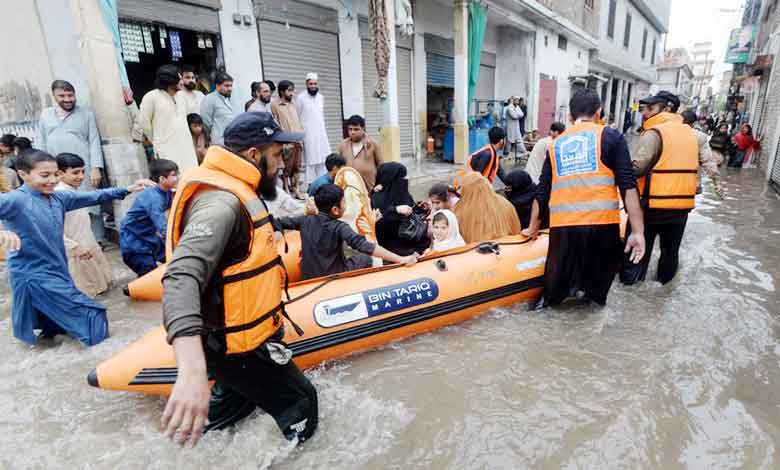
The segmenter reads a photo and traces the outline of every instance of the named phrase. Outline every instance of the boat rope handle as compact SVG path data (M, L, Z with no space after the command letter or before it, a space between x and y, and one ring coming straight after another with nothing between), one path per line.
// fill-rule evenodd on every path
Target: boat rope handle
M481 243L475 247L444 254L428 259L431 260L435 259L440 261L444 258L461 254L474 250L483 254L493 253L500 254L500 246L508 246L523 245L532 241L531 237L524 240L513 242L485 242ZM351 272L341 273L328 276L325 280L309 290L300 295L293 298L288 300L284 305L289 305L302 299L322 288L333 281L343 278L352 277L343 275ZM405 266L400 264L390 266L386 266L382 270L396 269ZM483 247L489 247L487 251L479 251L486 249ZM539 232L546 234L546 231Z

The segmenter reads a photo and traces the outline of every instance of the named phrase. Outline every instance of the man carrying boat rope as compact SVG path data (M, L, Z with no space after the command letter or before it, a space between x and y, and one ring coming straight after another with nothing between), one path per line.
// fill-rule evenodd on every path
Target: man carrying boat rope
M178 371L177 379L162 417L162 426L166 435L182 444L188 441L196 445L204 430L222 428L246 416L258 406L272 416L286 438L300 442L312 436L318 424L317 394L315 388L291 360L292 353L282 341L284 331L282 294L286 273L276 247L272 221L260 196L273 189L278 171L282 168L282 144L302 141L303 134L282 132L269 113L240 114L224 131L225 148L211 146L201 166L184 173L171 208L166 249L169 262L163 281L164 291L163 302L164 322L169 341L174 347ZM215 379L218 400L214 400L208 383L209 375Z

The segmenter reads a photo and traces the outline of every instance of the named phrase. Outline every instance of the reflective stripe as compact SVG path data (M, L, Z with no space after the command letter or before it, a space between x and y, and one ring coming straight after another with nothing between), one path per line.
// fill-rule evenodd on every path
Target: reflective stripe
M576 179L558 181L552 184L552 189L553 191L557 190L582 187L607 186L615 186L615 181L614 177L608 176Z
M593 201L593 202L562 204L549 207L551 214L567 212L586 212L608 210L619 210L619 203L616 201Z
M699 169L653 169L651 173L658 174L697 174Z
M695 195L651 195L647 198L652 199L660 199L658 200L665 199L695 199Z
M258 217L262 215L266 212L265 206L261 199L256 198L246 202L245 205L252 219L256 219Z

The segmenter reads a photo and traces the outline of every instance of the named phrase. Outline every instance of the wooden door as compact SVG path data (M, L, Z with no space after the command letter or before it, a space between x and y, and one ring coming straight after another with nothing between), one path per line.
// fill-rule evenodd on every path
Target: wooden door
M556 104L557 84L556 80L550 79L540 79L539 86L539 109L538 128L540 136L548 136L550 127L555 120L556 114Z

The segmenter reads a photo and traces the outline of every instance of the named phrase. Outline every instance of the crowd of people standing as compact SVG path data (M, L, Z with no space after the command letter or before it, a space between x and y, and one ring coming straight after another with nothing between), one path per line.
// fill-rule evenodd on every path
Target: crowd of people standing
M542 306L555 306L575 295L604 306L615 276L627 285L645 280L655 237L662 241L657 280L669 283L678 270L678 252L703 169L721 194L715 157L703 147L723 148L722 137L695 130L696 116L678 114L679 99L666 91L642 100L643 131L633 156L621 132L600 123L601 99L591 90L577 90L570 101L571 124L553 123L549 137L536 143L526 170L504 171L500 154L523 143L525 104L514 97L505 109L507 128L492 127L487 145L468 157L461 175L451 184L434 184L426 200L414 201L404 164L384 161L380 146L366 134L364 117L354 115L347 120L348 135L333 154L325 131L324 102L316 73L305 76L305 90L296 95L293 81L252 83L253 98L241 113L234 111L231 99L233 79L219 71L211 94L195 91L195 71L166 64L157 71L156 87L142 98L133 133L153 147L149 177L127 188L96 189L105 184L104 162L94 112L76 104L74 86L59 79L52 84L55 106L42 112L38 136L32 144L3 137L1 151L16 147L6 185L17 175L25 184L0 196L1 245L12 252L9 263L14 300L12 320L15 336L29 344L64 333L92 346L109 335L105 308L91 298L110 287L112 279L100 246L104 236L99 205L141 191L120 227L120 248L124 262L140 277L165 262L163 321L180 370L162 419L167 434L196 441L208 422L208 369L224 392L270 412L287 439L307 440L317 427L317 395L312 385L290 359L291 354L283 342L282 267L273 234L285 230L301 231L301 269L304 280L370 266L376 260L413 265L420 256L515 234L536 238L542 228L550 228ZM342 220L346 212L345 187L335 184L345 167L357 173L376 224L365 233ZM757 144L744 128L731 142L743 153ZM627 235L620 238L621 207L628 213ZM493 189L497 178L507 186L502 194ZM346 244L357 254L347 258L342 247Z

